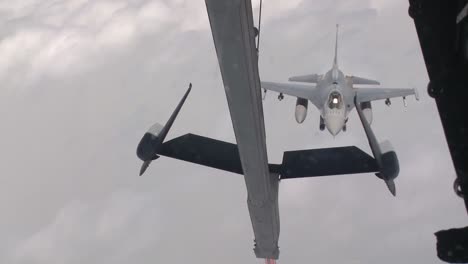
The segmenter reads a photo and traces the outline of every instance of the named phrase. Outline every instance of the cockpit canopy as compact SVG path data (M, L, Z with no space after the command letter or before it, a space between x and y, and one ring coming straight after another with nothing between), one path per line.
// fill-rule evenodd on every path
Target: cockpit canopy
M328 105L330 109L341 109L343 106L343 101L342 97L340 93L336 91L332 91L329 96Z

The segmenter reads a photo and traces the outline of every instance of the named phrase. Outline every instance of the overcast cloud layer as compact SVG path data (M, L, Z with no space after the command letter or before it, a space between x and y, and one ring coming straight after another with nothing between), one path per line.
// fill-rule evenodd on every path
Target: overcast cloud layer
M195 86L168 138L175 137L189 132L233 142L234 137L206 12L204 1L94 0L0 0L0 116L2 125L0 141L0 263L7 263L205 263L257 263L253 253L253 235L247 209L245 183L240 176L165 158L153 163L144 177L137 177L140 163L135 154L136 145L147 128L156 121L165 122L190 82ZM381 102L374 104L374 129L379 139L390 139L399 155L401 170L397 183L398 197L392 198L383 183L371 174L287 181L280 184L281 248L280 263L437 263L434 232L441 229L465 225L464 204L453 195L452 184L455 176L434 101L426 95L427 76L413 23L407 14L408 1L361 0L301 1L264 0L260 70L262 80L285 81L291 75L323 72L331 67L335 24L341 23L339 65L345 73L377 79L386 87L416 86L421 94L421 102L409 97L409 107L404 109L400 100L395 100L390 109ZM294 119L294 98L287 97L279 104L274 93L269 93L264 103L269 158L271 162L280 162L284 150L350 145L355 145L371 153L355 111L351 114L347 132L339 134L336 138L318 130L319 112L312 106L305 124L297 125Z

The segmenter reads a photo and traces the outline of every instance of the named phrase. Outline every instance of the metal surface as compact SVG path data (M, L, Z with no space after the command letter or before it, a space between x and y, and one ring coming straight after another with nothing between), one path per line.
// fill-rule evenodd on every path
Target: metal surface
M313 177L334 175L347 174L352 174L374 172L378 172L378 167L374 158L355 146L349 146L347 147L343 147L319 149L308 150L290 151L284 153L280 174L282 179L286 179L308 177Z
M169 119L164 126L157 123L153 125L143 137L137 147L137 155L143 162L140 171L139 175L142 176L149 166L152 160L159 158L157 154L160 150L163 143L168 133L187 98L192 88L191 82L187 90Z
M372 152L377 164L379 171L376 176L382 179L386 184L389 190L393 196L396 196L396 188L394 180L399 174L399 164L397 156L392 147L389 141L385 141L379 144L375 135L368 121L364 115L363 111L360 104L357 99L357 94L354 99L354 103L360 120L362 124L364 129Z
M239 174L243 174L243 171L238 150L237 145L226 142L192 134L188 134L175 138L163 144L162 151L157 154L181 160L206 166Z
M416 89L376 88L360 88L354 87L355 84L368 85L380 85L378 81L360 77L344 75L338 66L338 26L337 26L335 46L335 53L332 67L325 75L312 74L290 77L288 81L312 83L316 85L291 83L261 82L262 88L280 93L279 98L281 101L283 93L294 97L306 99L311 101L319 111L325 126L333 136L337 135L340 131L346 130L346 123L349 114L355 105L353 101L356 94L359 102L367 102L385 99L389 103L389 98L398 97L404 97L414 94L418 100ZM324 127L320 124L320 131ZM302 119L297 118L300 124Z
M284 152L282 164L268 164L269 172L281 176L280 179L288 179L310 177L315 177L348 174L353 174L375 172L380 171L374 158L355 146L290 151ZM189 162L242 175L243 171L238 149L236 144L226 142L192 134L186 134L164 143L159 155Z
M255 239L255 253L258 258L278 259L279 255L278 242L280 228L278 206L278 176L269 173L265 139L265 133L258 66L258 61L255 42L252 8L250 0L229 0L225 1L211 0L205 0L217 55L232 121L244 174L248 195L247 201L252 223Z
M428 94L435 99L457 176L459 180L461 191L464 195L466 208L468 213L468 123L466 103L468 98L468 20L461 15L468 2L467 0L455 0L451 1L441 0L410 0L409 15L413 18L430 81L428 85ZM457 24L457 16L459 16L459 20Z

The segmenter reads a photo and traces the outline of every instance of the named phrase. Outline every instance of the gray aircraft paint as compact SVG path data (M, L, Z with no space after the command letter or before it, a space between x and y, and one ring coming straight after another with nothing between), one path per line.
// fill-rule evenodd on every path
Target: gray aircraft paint
M243 170L248 195L247 202L255 238L255 246L254 251L257 258L278 259L279 255L279 249L278 244L280 228L278 201L278 190L279 180L278 175L269 171L265 137L265 130L258 69L258 57L255 48L255 41L251 0L218 1L214 0L205 0L217 55L238 148Z
M364 88L355 88L354 85L380 85L378 81L368 79L354 76L347 76L339 69L338 62L338 26L337 24L335 46L335 55L333 61L332 68L323 75L315 74L311 74L300 76L289 77L289 81L312 83L316 83L316 86L303 84L287 83L261 82L262 88L309 100L316 106L320 113L329 132L334 136L338 134L343 128L350 112L354 109L354 96L357 96L358 102L366 103L375 100L389 99L395 97L405 97L413 94L418 99L415 89ZM332 93L338 93L343 103L343 108L333 108L329 107ZM368 122L372 122L371 108L364 108L365 116L369 118Z
M384 181L392 195L396 196L396 188L394 180L399 174L399 164L397 156L389 141L384 142L379 144L375 135L372 130L370 125L373 119L372 114L371 101L400 97L404 98L409 95L414 95L418 99L415 89L362 88L354 88L355 84L369 85L372 84L379 84L378 81L352 76L345 76L338 66L338 26L337 24L334 55L332 67L325 75L312 74L290 77L289 80L303 82L316 83L315 86L301 84L289 83L284 84L271 82L262 82L262 87L267 90L271 90L297 97L310 100L317 108L320 112L321 119L320 130L322 130L322 122L331 134L334 136L344 129L350 112L356 107L363 126L371 149L380 171L375 175ZM299 123L303 123L305 115L303 107L298 99L296 106L296 119Z
M354 101L359 117L363 126L371 149L380 171L376 176L383 180L386 184L389 190L393 196L396 196L396 188L394 180L399 174L399 164L397 156L390 142L387 140L379 144L375 135L371 128L370 123L366 118L361 107L361 106L357 100L357 96L355 96Z

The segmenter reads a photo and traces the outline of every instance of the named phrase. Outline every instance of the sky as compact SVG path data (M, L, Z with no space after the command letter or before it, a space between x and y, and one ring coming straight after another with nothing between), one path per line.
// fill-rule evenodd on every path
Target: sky
M161 1L139 0L0 0L0 118L1 122L0 153L0 262L17 264L68 263L262 263L254 257L252 228L247 209L245 183L241 176L166 158L154 162L143 177L137 177L141 163L134 154L140 138L154 122L165 122L191 81L194 88L167 138L193 133L231 142L235 140L204 2L200 0L171 0ZM416 87L422 96L419 102L409 97L407 109L399 99L388 108L383 102L374 102L374 131L380 140L390 139L400 159L400 175L397 181L397 198L392 197L382 181L371 174L353 175L285 181L280 182L280 263L437 263L434 231L467 225L463 202L454 195L452 186L455 175L435 103L426 93L428 79L413 22L407 14L407 0L334 0L300 1L264 0L259 66L261 79L265 81L286 81L289 76L325 72L332 65L335 23L340 23L339 64L344 73L380 80L382 87ZM351 113L347 131L334 138L328 133L319 131L319 112L311 105L306 121L299 126L294 119L295 98L287 97L279 103L274 93L268 93L264 105L269 162L280 163L283 151L289 150L355 145L370 153L364 132L355 111ZM258 0L253 2L255 17L258 11Z

